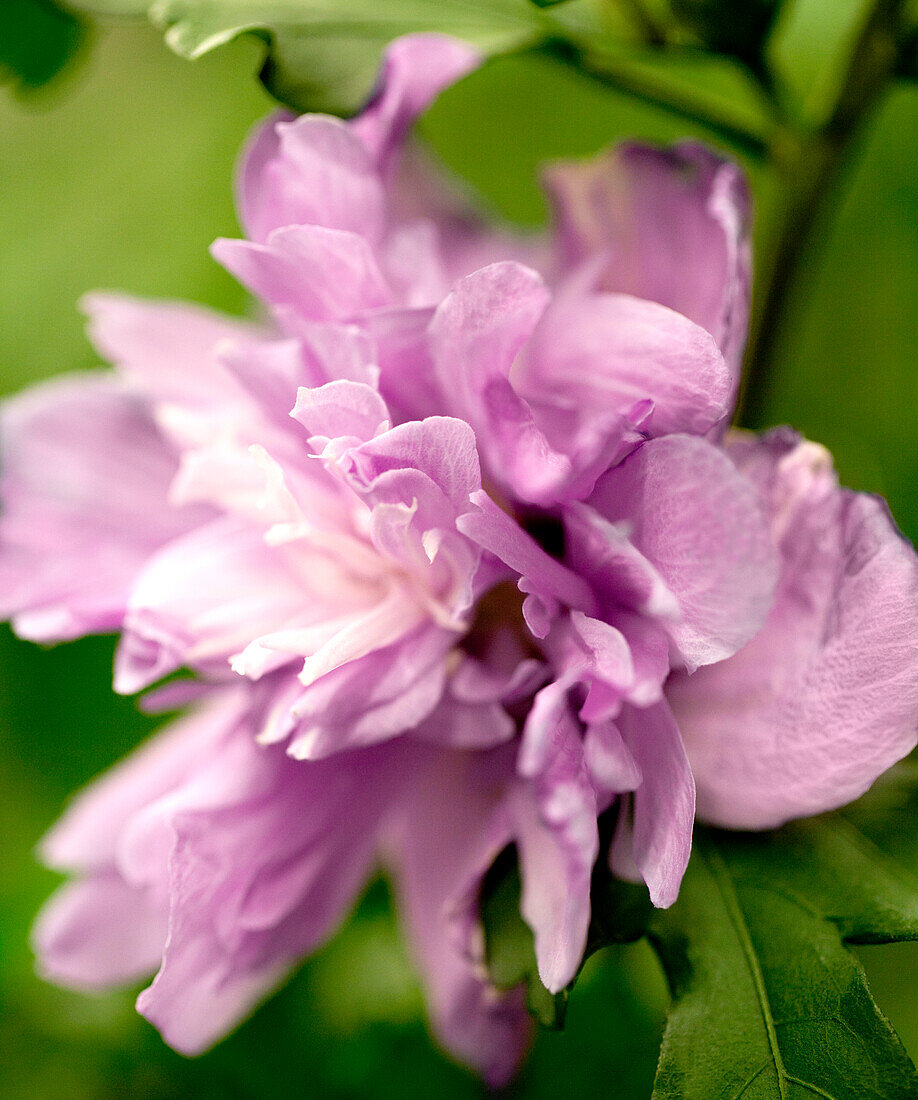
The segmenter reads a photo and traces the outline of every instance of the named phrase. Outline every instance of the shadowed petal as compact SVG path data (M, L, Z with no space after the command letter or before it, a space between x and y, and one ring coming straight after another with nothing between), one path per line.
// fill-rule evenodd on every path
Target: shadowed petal
M458 1058L480 1071L493 1087L506 1083L516 1070L531 1036L531 1024L520 989L500 993L486 980L483 934L478 915L478 895L486 870L511 837L502 802L506 782L512 775L512 751L508 748L476 753L443 750L417 742L412 749L414 772L391 843L391 858L402 909L410 934L410 943L425 984L433 1027L444 1045Z

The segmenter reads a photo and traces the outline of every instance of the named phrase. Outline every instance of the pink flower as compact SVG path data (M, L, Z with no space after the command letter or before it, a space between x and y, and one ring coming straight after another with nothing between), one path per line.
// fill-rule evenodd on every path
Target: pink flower
M62 983L94 988L158 973L137 1006L176 1048L194 1054L217 1040L337 926L379 859L392 873L439 1036L456 1055L498 1082L513 1074L530 1032L520 992L497 993L485 977L478 897L483 876L501 849L516 844L542 982L556 992L574 977L585 947L600 813L619 807L612 867L646 882L655 905L673 903L689 855L697 785L700 816L726 826L765 827L853 799L916 743L918 562L877 500L838 489L825 451L786 432L723 439L735 394L749 299L748 199L738 170L694 144L663 151L627 146L587 166L557 166L548 177L556 214L553 239L539 245L490 232L457 203L404 141L409 123L435 94L477 62L468 47L433 35L393 43L376 99L352 122L317 116L271 121L260 129L243 160L238 201L248 239L216 242L213 253L264 303L263 323L229 320L194 308L95 295L86 300L93 342L117 370L44 385L5 404L0 563L4 610L22 635L46 642L119 628L115 688L133 694L186 667L197 685L165 688L189 713L80 796L44 842L47 862L74 875L43 911L34 936L42 972Z

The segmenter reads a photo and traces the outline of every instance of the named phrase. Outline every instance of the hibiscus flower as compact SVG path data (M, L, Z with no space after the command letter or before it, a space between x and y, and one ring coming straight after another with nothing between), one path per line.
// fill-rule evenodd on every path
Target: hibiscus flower
M918 561L877 499L838 488L827 452L784 429L760 438L728 432L746 328L749 290L748 197L739 169L700 146L622 147L588 165L558 165L546 176L555 212L552 236L535 242L487 227L438 176L405 135L428 101L478 62L466 45L424 34L391 45L376 96L356 119L275 116L260 128L242 159L238 202L246 239L217 241L212 252L261 302L261 321L238 321L189 306L94 294L85 301L93 342L115 369L40 385L4 405L0 572L3 609L22 636L45 642L119 630L114 687L135 694L184 669L194 674L160 689L160 703L188 713L79 796L43 844L46 861L72 875L40 916L34 938L42 972L54 981L90 989L157 974L137 1005L177 1050L196 1054L221 1037L335 929L378 864L391 874L440 1039L495 1083L512 1075L530 1035L522 992L494 990L487 977L478 899L485 874L505 847L515 845L542 983L558 992L576 975L585 948L601 813L617 814L610 859L617 874L645 882L655 906L676 900L697 814L726 827L763 828L850 801L916 744Z

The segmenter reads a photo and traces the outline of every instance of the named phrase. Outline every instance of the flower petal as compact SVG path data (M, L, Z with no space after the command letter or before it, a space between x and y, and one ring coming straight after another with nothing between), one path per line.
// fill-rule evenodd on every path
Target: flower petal
M351 232L315 226L293 226L274 229L264 244L221 238L210 248L215 259L251 291L275 307L290 307L303 319L318 321L346 320L362 312L391 304L391 292L366 240Z
M517 389L535 406L556 402L566 409L573 407L585 425L615 409L623 417L639 402L652 401L652 412L641 424L642 431L653 436L682 432L702 435L728 417L733 394L731 373L714 339L704 328L665 306L623 294L568 293L559 293L545 312L533 336L522 371L517 375Z
M561 253L566 266L572 267L596 257L608 257L601 281L602 289L627 293L670 307L706 329L721 348L737 379L746 333L751 276L748 192L740 169L699 144L685 142L664 150L635 144L625 144L592 162L554 166L545 177L555 208Z
M259 528L225 515L170 543L151 559L134 586L116 659L115 687L119 692L134 693L184 664L226 674L226 662L254 638L278 629L299 613L304 605L304 587L297 573L285 565L285 558L266 544Z
M129 983L146 977L156 969L160 961L166 936L168 915L166 907L152 903L143 889L128 884L117 873L107 872L66 884L57 891L41 911L32 934L32 945L38 960L39 973L45 979L71 988L92 990Z
M121 623L131 585L149 557L166 542L209 514L199 509L173 509L168 502L168 487L178 465L175 454L156 429L144 403L113 379L89 373L48 382L4 403L0 426L3 454L2 492L4 509L0 524L0 611L23 637L48 642L116 629Z
M328 116L311 114L290 120L285 114L268 120L252 140L240 174L238 190L241 221L249 239L262 244L276 228L294 225L315 225L355 233L376 244L383 233L385 196L377 167L364 144L345 121Z
M585 949L590 917L590 886L592 870L599 848L597 797L586 764L579 729L566 702L548 712L532 710L529 722L551 720L550 728L538 738L545 742L540 769L528 783L519 783L511 797L515 837L518 849L523 886L521 912L533 931L540 979L550 992L560 992L576 975Z
M695 806L695 786L678 727L666 702L642 709L626 706L616 722L643 780L633 793L633 820L631 826L631 858L647 885L653 905L666 908L675 901L690 854Z
M649 441L601 479L588 504L610 522L628 521L632 543L650 562L679 603L682 619L667 628L679 655L689 669L725 659L746 644L763 625L773 601L778 569L777 557L755 488L719 449L704 440L686 436L672 436Z
M85 296L80 303L89 320L89 336L99 353L116 366L131 388L158 404L167 403L200 408L213 412L215 404L222 407L240 400L239 389L223 366L217 353L222 348L257 349L269 336L260 326L185 303L162 301L146 301L125 295L93 293Z
M504 1084L514 1075L531 1035L531 1025L520 989L500 993L488 982L484 965L484 941L478 913L478 897L485 872L509 839L509 826L501 804L506 782L512 775L512 749L506 748L474 753L444 750L415 743L412 750L413 778L403 797L402 811L390 842L392 864L403 915L410 932L410 944L424 981L433 1027L445 1046L458 1058L482 1072L493 1087Z
M176 842L169 859L170 919L162 966L152 985L138 997L138 1010L154 1024L173 1047L188 1055L207 1049L242 1018L309 951L329 933L353 901L371 867L381 815L394 794L399 770L387 749L342 754L327 762L295 763L278 750L255 746L250 729L243 728L234 749L215 758L209 773L207 802L199 807L187 803L171 817ZM345 804L350 810L342 823L340 810Z
M699 789L699 812L708 820L731 827L765 828L842 805L864 793L876 777L913 748L918 740L918 557L894 526L883 503L876 498L837 489L826 452L787 433L773 433L759 441L738 445L740 463L757 477L781 541L782 574L775 605L762 632L730 660L671 680L666 691L683 732Z

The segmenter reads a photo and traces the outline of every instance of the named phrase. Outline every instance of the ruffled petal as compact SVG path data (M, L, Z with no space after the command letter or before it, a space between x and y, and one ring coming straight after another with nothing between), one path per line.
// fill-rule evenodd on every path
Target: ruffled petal
M151 559L134 586L125 622L125 630L116 656L115 689L130 695L184 665L227 674L229 658L244 648L252 638L275 631L300 614L304 600L303 588L296 573L274 549L267 546L259 529L225 515L171 543Z
M597 795L587 768L580 731L565 699L546 688L539 695L548 705L532 707L523 738L541 744L540 752L521 753L519 768L528 781L519 783L510 797L523 886L521 902L522 914L533 931L540 978L550 992L558 992L576 976L585 947L590 918L590 886L592 870L599 848ZM542 724L542 731L530 728Z
M447 406L468 421L475 430L481 450L493 476L523 500L540 500L552 496L558 485L570 476L570 458L554 450L534 420L531 409L515 390L509 377L515 358L533 332L551 297L539 274L512 261L492 265L462 279L439 306L430 325L431 347L435 375Z
M152 985L138 997L138 1008L176 1049L192 1055L212 1045L281 980L298 959L316 947L344 915L371 868L381 814L397 789L395 760L375 750L336 756L333 761L306 763L293 762L277 749L258 749L247 728L232 749L215 758L207 777L207 799L200 807L189 800L169 810L174 843L168 862L170 918L162 965ZM340 818L342 805L349 807L345 822Z
M137 1005L173 1047L185 1053L200 1053L233 1025L339 922L371 868L382 820L391 804L400 805L400 784L408 773L398 747L340 754L333 761L305 764L290 760L279 748L259 748L253 735L264 718L250 691L212 692L210 701L88 790L45 844L58 863L77 864L89 874L56 894L37 923L34 940L42 973L64 984L90 988L133 980L162 964L153 985L141 994Z
M773 532L781 547L782 573L775 604L763 631L730 660L671 680L666 691L683 732L698 784L700 813L713 823L740 828L765 828L842 805L864 793L876 777L911 750L918 740L918 558L893 524L883 503L875 498L838 489L825 450L781 432L734 446L740 465L756 478L772 517Z
M647 442L619 466L603 476L588 504L609 522L628 522L631 542L654 567L678 601L682 619L667 628L679 656L689 669L726 659L748 642L761 628L772 606L778 570L777 556L755 487L719 449L699 437L672 436Z
M516 383L522 395L539 408L553 404L569 414L573 409L581 433L614 410L623 418L639 403L652 402L652 410L641 423L641 431L652 436L681 432L702 435L728 417L733 394L733 380L726 362L712 336L701 326L663 305L622 294L579 293L569 290L558 295L546 311L535 332Z
M568 270L590 260L605 260L600 281L602 288L657 302L683 314L712 334L737 378L746 334L751 277L749 194L740 169L699 144L685 142L664 150L635 144L622 145L592 162L554 166L545 177L555 207L560 255Z

